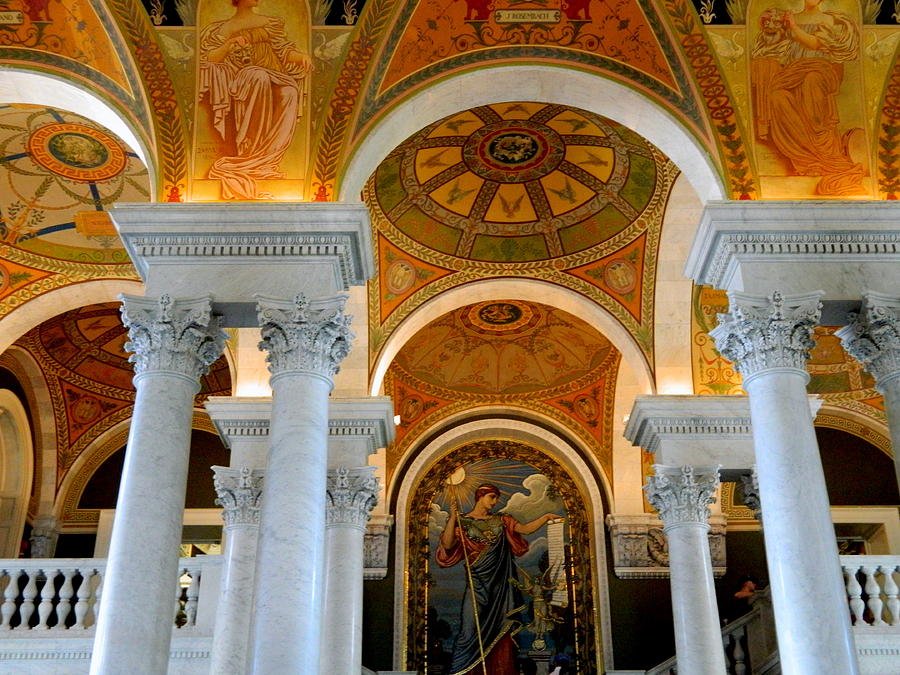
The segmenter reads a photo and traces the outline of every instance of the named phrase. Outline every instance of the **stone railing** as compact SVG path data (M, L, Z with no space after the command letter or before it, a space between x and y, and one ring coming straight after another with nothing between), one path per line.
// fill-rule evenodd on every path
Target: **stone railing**
M92 634L102 596L102 588L106 559L17 559L0 561L0 638L48 637L48 633L58 636L81 637ZM211 636L220 582L221 556L201 556L180 559L179 581L173 592L173 622L177 635L194 636Z
M898 596L900 577L900 556L840 556L844 573L851 619L856 631L892 626L900 628L900 600Z
M773 672L767 669L776 650L774 626L769 590L765 589L756 594L753 600L753 607L748 613L723 627L722 638L728 675L747 675ZM646 675L677 675L677 659L673 657L663 663L646 671Z

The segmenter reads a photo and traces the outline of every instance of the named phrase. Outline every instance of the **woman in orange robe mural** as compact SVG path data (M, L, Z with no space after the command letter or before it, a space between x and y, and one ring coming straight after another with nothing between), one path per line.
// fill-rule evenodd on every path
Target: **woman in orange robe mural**
M757 136L772 143L779 152L790 161L796 175L822 176L816 188L817 194L833 196L859 194L862 190L863 166L851 159L848 147L851 130L842 135L838 130L839 114L836 100L843 78L843 63L857 59L859 52L859 29L849 16L841 12L819 10L820 0L804 0L804 9L798 12L787 12L774 8L767 9L760 17L761 32L756 41L751 68Z
M436 552L436 563L443 568L463 562L466 567L467 580L460 613L461 626L454 642L450 674L455 675L470 673L474 675L516 675L516 646L512 638L521 625L517 614L525 608L518 584L518 575L514 559L525 554L530 547L524 537L560 516L548 513L528 523L520 523L510 515L492 513L501 495L499 488L486 482L476 488L474 509L460 516L456 503L451 503L450 516L440 538L440 544Z
M220 157L209 170L208 178L221 180L223 199L256 199L268 196L257 192L256 180L284 178L278 167L291 143L307 92L311 61L285 36L284 19L256 14L254 10L260 0L231 0L236 12L229 19L212 23L202 31L200 39L200 91L211 107L215 130L222 140L232 145L234 155Z

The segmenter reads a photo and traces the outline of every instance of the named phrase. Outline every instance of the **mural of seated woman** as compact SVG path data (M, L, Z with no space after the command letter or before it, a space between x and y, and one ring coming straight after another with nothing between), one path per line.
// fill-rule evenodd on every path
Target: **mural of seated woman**
M200 91L211 109L215 131L223 141L233 146L235 154L218 158L209 170L208 178L221 180L222 197L226 199L255 199L268 196L257 191L257 180L284 178L279 166L293 140L298 117L302 114L312 61L286 36L283 18L259 15L254 10L259 0L231 0L236 10L230 19L211 23L200 34Z
M524 536L535 532L549 522L560 517L549 512L528 523L520 523L510 515L493 513L501 494L500 489L493 484L485 483L476 488L474 509L460 516L456 503L451 501L450 516L442 533L436 555L437 565L447 568L461 563L467 566L467 582L460 609L460 628L453 645L450 674L516 675L517 648L512 636L522 627L519 613L525 605L519 587L515 558L528 553L529 545Z

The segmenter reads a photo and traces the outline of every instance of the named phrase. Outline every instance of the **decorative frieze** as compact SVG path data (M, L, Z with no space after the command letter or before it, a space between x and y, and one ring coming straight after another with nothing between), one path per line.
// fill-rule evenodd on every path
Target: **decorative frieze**
M215 503L223 507L223 517L226 527L241 525L259 525L260 500L264 473L262 469L252 469L248 467L230 468L219 466L213 466L214 478L214 486L218 496Z
M128 328L129 341L124 346L125 350L133 353L128 360L135 364L136 377L151 372L163 372L179 374L196 381L208 372L209 367L222 354L227 336L220 328L218 317L212 315L211 298L173 299L165 293L158 299L124 295L119 296L123 304L121 311L123 324Z
M327 485L327 527L340 526L349 526L365 530L371 510L377 503L379 480L374 476L375 466L367 466L355 468L340 467L328 472Z
M869 292L864 295L864 300L860 312L850 312L848 325L834 333L841 339L845 350L855 359L860 362L876 380L876 386L880 391L887 382L900 376L900 297L892 297Z
M715 502L714 494L719 484L719 467L696 467L690 466L672 467L654 464L655 475L649 476L644 488L649 502L659 513L665 529L687 524L698 524L708 528L709 512L708 505Z
M668 541L663 529L663 522L655 514L636 514L632 515L610 514L606 519L610 534L616 576L620 578L669 578ZM714 575L720 577L726 573L726 518L721 515L712 515L709 519L710 530L708 535Z
M300 293L291 301L257 296L257 311L262 337L259 347L267 352L270 373L275 376L285 372L304 371L331 378L339 371L339 365L349 352L354 335L350 329L351 316L342 313L347 297L342 295L324 299L310 300Z
M385 514L372 515L366 526L366 532L364 536L364 580L377 580L387 577L389 544L391 528L393 524L393 517Z
M730 313L718 315L719 325L710 332L720 353L734 363L744 378L745 383L757 375L771 369L792 369L806 372L805 365L814 342L811 336L821 314L820 292L786 296L776 290L770 297L762 297L733 292L729 293Z

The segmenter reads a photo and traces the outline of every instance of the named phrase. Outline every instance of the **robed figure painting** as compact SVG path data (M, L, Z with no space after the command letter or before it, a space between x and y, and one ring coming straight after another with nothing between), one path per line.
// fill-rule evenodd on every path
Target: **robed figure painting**
M425 671L430 675L517 675L526 660L546 663L557 654L575 654L577 648L570 598L566 535L570 515L552 480L540 470L524 462L506 458L476 459L433 473L434 498L421 505L423 515L428 514L428 558L422 561L427 571L428 625L424 639L428 644Z
M206 178L221 181L221 198L250 200L276 197L258 188L257 181L282 179L286 177L281 164L294 139L298 121L303 115L309 87L311 60L287 35L284 18L256 13L259 0L230 0L234 12L229 18L211 22L202 29L200 36L200 71L199 88L201 100L209 108L212 126L223 150L208 170Z
M804 0L802 9L792 11L770 6L759 16L759 29L752 52L751 77L757 138L772 145L789 164L789 175L821 177L815 187L816 194L827 196L855 195L863 192L864 167L850 155L852 135L863 130L842 125L839 95L845 80L845 65L858 59L860 39L857 23L844 12L821 8L822 0Z

